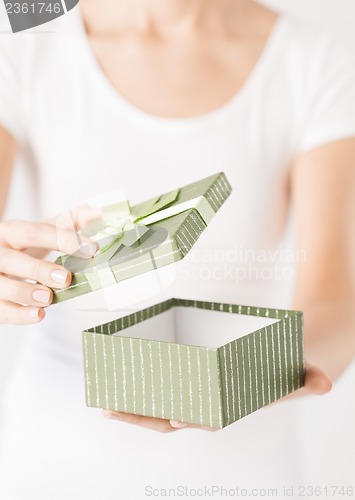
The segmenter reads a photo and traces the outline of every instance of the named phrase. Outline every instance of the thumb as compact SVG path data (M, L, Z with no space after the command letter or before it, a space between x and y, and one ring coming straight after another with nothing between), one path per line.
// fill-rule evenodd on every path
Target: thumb
M320 369L312 366L306 368L305 382L304 390L308 393L318 395L322 395L326 394L331 391L332 387L332 382L328 376Z
M87 204L84 204L79 206L62 213L58 216L47 219L46 222L51 224L61 229L76 231L83 229L90 223L100 218L102 214L100 208L96 208L91 206Z

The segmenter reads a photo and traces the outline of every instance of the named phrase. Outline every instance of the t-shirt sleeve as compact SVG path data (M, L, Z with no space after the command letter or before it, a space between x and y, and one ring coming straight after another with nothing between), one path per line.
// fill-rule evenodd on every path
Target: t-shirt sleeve
M355 49L351 51L348 47L344 47L340 44L334 43L326 51L317 76L317 81L306 116L300 142L299 152L302 153L327 143L355 136Z
M3 34L4 41L0 40L0 126L5 129L18 140L20 141L24 138L23 103L22 99L23 95L21 88L19 74L19 61L16 61L16 53L13 54L9 53L8 47L5 43L8 36Z

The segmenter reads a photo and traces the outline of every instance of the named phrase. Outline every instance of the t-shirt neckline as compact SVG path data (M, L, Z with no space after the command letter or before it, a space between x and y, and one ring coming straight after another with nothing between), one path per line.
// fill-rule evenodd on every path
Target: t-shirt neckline
M243 84L231 98L224 104L210 111L196 116L179 118L167 117L152 114L145 111L129 101L115 88L103 71L92 50L86 31L80 8L76 8L73 13L77 19L76 19L87 62L92 71L93 75L96 79L102 90L102 97L107 97L111 106L118 106L122 117L123 112L132 119L136 121L149 126L150 128L155 127L167 129L189 129L212 123L220 120L224 117L229 115L246 97L252 90L266 68L270 59L270 56L275 48L283 26L285 15L279 14L273 25L272 29L261 53L250 74Z

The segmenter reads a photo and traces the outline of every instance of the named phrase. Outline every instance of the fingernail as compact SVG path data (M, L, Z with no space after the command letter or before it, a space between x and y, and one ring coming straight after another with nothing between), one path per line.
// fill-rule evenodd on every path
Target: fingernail
M39 310L41 309L37 308L30 308L29 310L29 314L31 318L38 319L39 315Z
M94 256L98 249L98 247L96 243L89 242L91 243L84 243L80 248L80 253L87 257L91 257Z
M170 420L170 425L175 428L182 428L187 427L188 424L185 422L176 421Z
M45 290L37 290L33 292L32 296L34 300L41 303L46 304L49 302L50 298L50 292Z
M66 283L68 276L68 272L64 270L58 270L60 269L56 270L51 273L51 277L54 282L60 285L64 285Z

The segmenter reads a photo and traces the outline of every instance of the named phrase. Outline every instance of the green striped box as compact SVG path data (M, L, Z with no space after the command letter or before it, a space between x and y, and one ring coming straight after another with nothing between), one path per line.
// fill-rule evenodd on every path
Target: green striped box
M224 203L231 193L231 187L224 173L221 172L180 188L174 192L161 195L152 200L146 201L132 207L132 212L142 213L147 206L151 208L161 204L161 200L177 192L175 199L167 206L168 210L160 209L156 211L157 221L152 223L143 221L148 230L138 241L130 246L125 246L119 243L107 251L89 261L73 256L63 255L57 260L58 264L62 265L72 272L73 277L71 285L67 288L54 290L54 298L53 303L61 302L105 287L173 263L182 260L188 253ZM84 232L90 236L100 232L103 227L100 220L91 224ZM171 216L171 210L175 210L175 214Z
M303 316L301 312L187 300L174 298L108 323L83 331L83 340L86 398L88 407L96 407L220 428L224 427L300 388L304 382L304 365Z

